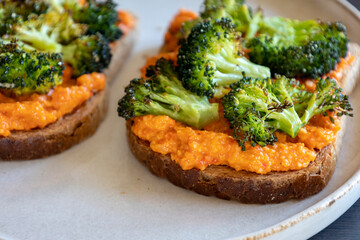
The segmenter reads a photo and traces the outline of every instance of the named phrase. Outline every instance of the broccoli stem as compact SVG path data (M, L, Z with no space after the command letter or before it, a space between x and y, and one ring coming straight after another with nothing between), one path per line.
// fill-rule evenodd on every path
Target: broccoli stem
M273 112L269 114L268 118L276 120L277 121L270 122L269 124L277 129L281 130L289 135L293 138L295 138L300 130L305 124L304 123L298 116L294 108L292 107L287 109L286 109L281 112Z
M229 85L237 81L243 77L243 73L246 72L248 77L261 78L266 78L271 76L269 68L259 65L254 64L244 57L234 56L233 52L236 52L233 47L228 46L224 46L218 54L209 54L209 59L213 61L216 65L216 69L213 81L219 86L224 86Z
M50 52L60 52L61 50L61 44L57 43L55 39L56 39L56 37L50 36L48 35L49 27L43 25L39 31L32 28L28 30L22 28L18 29L18 33L16 35L17 38L22 41L26 43L28 43L33 47L39 50Z
M206 98L202 99L196 96L187 95L182 89L182 86L171 86L175 84L170 82L169 83L166 92L161 94L154 93L150 92L149 98L152 99L150 106L151 106L148 110L149 114L158 115L166 115L176 120L199 129L203 128L206 125L218 119L219 118L218 111L218 104L209 104ZM164 81L168 80L163 76L158 76ZM143 92L144 96L147 93Z

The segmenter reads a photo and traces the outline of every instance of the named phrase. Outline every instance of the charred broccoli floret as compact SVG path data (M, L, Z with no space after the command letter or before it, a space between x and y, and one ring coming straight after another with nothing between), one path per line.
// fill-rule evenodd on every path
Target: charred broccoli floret
M190 33L192 28L202 20L217 19L226 18L231 19L237 32L240 32L247 37L253 37L256 33L258 28L258 24L262 17L262 13L258 12L253 16L251 9L245 4L243 0L205 0L203 4L202 10L200 13L200 18L190 21L184 23L181 30L183 39L187 37Z
M352 112L353 110L349 102L347 95L342 95L342 90L334 79L327 78L325 79L318 79L317 81L316 88L314 92L306 92L302 94L297 94L294 102L294 106L299 115L303 123L307 123L314 115L321 114L327 116L327 111L335 112L336 116L340 117L344 115L353 116ZM330 121L334 121L332 117L330 117Z
M87 34L89 35L93 35L97 33L100 33L110 42L114 41L118 39L122 36L122 31L118 28L116 24L119 20L118 18L118 14L115 8L116 4L111 0L107 0L103 2L98 2L94 0L89 0L87 6L82 7L78 5L71 5L73 13L73 19L77 22L88 25Z
M270 77L270 72L269 68L252 63L241 54L241 43L232 23L230 19L221 18L221 20L207 21L201 22L193 28L190 35L182 44L179 51L178 57L179 73L185 87L200 96L215 97L221 96L224 88L237 81L242 78L244 73L248 76L263 78Z
M13 33L13 25L19 23L19 22L28 20L31 16L35 15L39 15L46 12L48 9L48 5L44 1L28 0L5 0L0 2L0 34L1 36L5 34Z
M84 31L83 25L75 24L66 12L61 14L54 11L51 11L38 17L22 23L15 26L15 34L10 36L18 39L30 46L38 50L46 52L55 52L62 53L64 61L71 64L74 69L73 73L75 77L88 73L95 72L100 72L109 65L112 56L110 49L109 43L99 32L95 35L83 35Z
M346 56L348 39L346 36L346 28L340 23L330 23L332 24L323 23L313 20L304 21L292 20L279 17L272 18L264 18L260 25L258 36L249 40L246 46L251 50L249 54L250 60L256 63L269 67L274 75L276 73L291 77L315 78L324 75L334 68L341 58Z
M207 124L219 118L218 111L218 103L211 104L206 97L201 97L194 94L184 88L175 71L175 67L171 61L163 59L159 59L155 66L150 67L147 73L148 79L133 79L125 90L125 96L119 100L118 107L118 115L126 119L129 119L136 116L140 116L149 114L154 115L166 115L178 121L196 128L200 129Z
M46 53L35 51L25 51L17 42L13 41L7 44L0 42L0 89L6 90L8 92L14 93L18 95L22 94L39 93L45 93L58 84L62 83L62 73L64 66L60 54L54 53Z
M19 23L13 26L15 32L9 37L14 37L40 50L54 52L60 52L62 45L65 45L84 34L86 30L86 26L84 25L74 23L68 13L63 13L61 14L54 11L53 10L36 18L33 18L27 21Z
M73 66L74 70L74 76L79 76L83 74L94 72L100 72L109 65L112 56L111 51L109 44L107 40L103 38L101 34L96 34L98 35L84 36L78 38L69 44L70 45L63 46L61 52L63 53L63 57L64 61L69 63Z
M258 145L263 146L277 142L275 131L279 130L286 133L292 137L296 137L300 129L316 114L322 114L326 115L328 111L336 111L338 116L345 115L351 115L352 110L348 98L341 93L341 89L334 80L319 80L314 92L307 92L302 85L284 77L280 77L274 80L270 79L261 80L250 78L245 78L231 86L232 90L223 99L224 115L230 122L234 132L234 136L238 141L243 150L245 150L245 142L249 141L252 146Z

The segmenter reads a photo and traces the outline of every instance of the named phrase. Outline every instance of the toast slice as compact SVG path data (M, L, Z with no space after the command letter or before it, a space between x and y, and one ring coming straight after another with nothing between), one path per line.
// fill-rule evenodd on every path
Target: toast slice
M5 160L24 160L41 158L56 154L61 152L80 142L93 135L107 113L108 99L106 89L97 93L76 109L70 114L65 115L64 117L42 129L36 129L29 131L13 131L9 137L0 137L0 159ZM136 36L136 30L132 29L129 33L117 41L112 50L113 57L110 66L104 73L108 83L115 79L117 73L129 55L134 44Z
M132 123L130 119L127 123L127 134L130 148L137 159L141 162L154 174L160 177L166 178L175 185L191 190L203 195L210 196L212 195L227 200L233 199L245 203L278 203L292 199L302 199L320 192L328 183L335 169L338 151L339 151L344 130L344 122L341 123L342 128L338 134L336 142L330 144L317 153L316 159L307 167L298 171L276 172L272 172L263 175L251 172L243 171L237 171L227 166L217 166L213 165L203 170L194 169L188 170L184 170L167 155L163 155L152 151L148 142L137 137L131 130Z
M64 117L49 125L42 129L36 129L28 131L13 131L9 137L0 137L0 159L7 160L25 160L45 157L59 153L78 143L94 134L97 128L106 115L108 102L106 90L102 90L94 95L70 114L65 115Z
M171 160L170 155L165 155L152 151L148 142L137 137L131 130L132 120L127 121L127 135L130 148L136 158L141 162L154 174L160 177L166 178L175 185L194 191L200 194L208 196L212 195L224 199L233 199L245 203L278 203L292 199L302 199L320 192L329 182L334 172L338 155L345 130L345 122L343 118L340 124L341 128L337 135L336 141L317 152L316 159L310 163L308 167L296 171L276 172L271 172L263 175L246 171L237 171L227 166L218 166L212 165L203 170L194 169L188 170L183 170L178 164ZM360 74L360 46L355 43L349 43L349 50L356 60L344 70L341 82L342 87L347 94L351 93L355 86Z
M136 158L141 162L154 174L160 177L166 178L175 185L194 191L200 194L208 196L212 195L224 199L233 199L245 203L278 203L292 199L302 199L320 192L328 183L332 176L336 165L337 157L345 130L345 122L343 118L341 122L341 129L337 135L336 141L317 152L317 157L309 166L303 169L295 171L277 172L272 172L263 175L251 172L243 171L237 171L227 166L217 166L213 165L208 167L204 170L193 169L189 170L183 170L178 164L171 160L170 155L164 155L152 151L148 142L137 137L131 130L132 120L127 121L127 135L130 148ZM359 78L360 72L360 46L355 43L349 43L349 50L355 58L351 65L347 66L340 81L343 89L348 94L352 92Z

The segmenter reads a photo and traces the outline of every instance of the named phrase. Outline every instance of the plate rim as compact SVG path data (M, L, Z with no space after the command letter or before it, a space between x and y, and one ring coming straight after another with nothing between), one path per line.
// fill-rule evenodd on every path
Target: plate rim
M283 233L292 229L296 227L301 227L300 223L307 219L323 213L327 209L341 200L348 198L350 193L356 193L355 201L349 202L345 209L342 213L346 212L353 204L357 199L360 199L360 167L344 184L339 187L333 192L326 197L302 211L278 223L263 229L240 236L228 239L265 239L273 237L276 238L279 233ZM360 21L360 11L358 10L351 4L345 0L331 0L336 2L354 16ZM15 238L11 237L0 231L0 240L16 240ZM319 232L325 228L321 228L321 229L314 231L309 237ZM329 222L327 225L329 225L339 217L341 216L341 214L334 220ZM359 154L353 159L358 159L360 158Z

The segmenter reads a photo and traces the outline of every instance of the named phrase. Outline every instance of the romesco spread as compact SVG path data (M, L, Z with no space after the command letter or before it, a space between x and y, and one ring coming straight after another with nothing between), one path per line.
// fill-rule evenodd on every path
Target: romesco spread
M185 171L194 168L203 170L210 165L226 165L238 170L244 170L263 174L273 171L281 171L298 170L307 167L316 157L316 151L321 149L334 141L336 137L336 133L340 130L339 122L336 118L334 123L330 121L329 117L318 115L314 116L307 125L301 129L296 138L292 138L283 133L277 132L278 142L273 145L269 145L264 147L246 145L246 151L242 151L237 142L232 136L233 131L231 130L229 121L223 117L222 106L220 103L219 108L219 119L205 126L203 130L196 130L182 124L166 116L157 116L149 115L134 118L134 123L131 129L136 136L142 139L150 142L150 146L153 151L166 155L170 154L172 160L179 164Z
M12 97L8 97L0 93L0 136L9 136L13 130L30 130L36 128L44 128L49 124L55 122L66 114L70 113L87 100L96 92L105 88L105 76L100 73L95 73L83 75L75 80L70 78L69 70L65 70L62 84L57 86L47 94L33 94L28 96Z
M279 171L298 170L308 166L310 162L314 161L316 157L316 151L305 146L306 144L300 141L296 142L290 142L284 139L274 145L270 145L263 147L257 146L253 147L247 144L246 151L242 151L237 142L234 138L225 133L202 130L196 130L186 126L166 116L157 116L147 115L142 117L135 117L132 129L133 133L141 139L149 141L152 150L165 155L170 154L172 160L179 164L185 170L195 168L203 170L210 165L226 165L238 170L244 170L264 174L273 171ZM323 139L323 144L329 144L330 142L325 143ZM321 132L321 128L317 129ZM309 133L308 137L312 137Z

